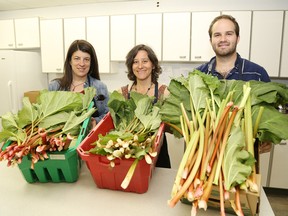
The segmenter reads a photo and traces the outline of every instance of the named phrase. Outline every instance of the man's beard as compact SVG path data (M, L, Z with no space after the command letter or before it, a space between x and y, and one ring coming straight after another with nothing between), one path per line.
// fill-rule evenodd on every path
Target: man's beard
M222 57L228 57L233 55L236 51L236 46L233 47L229 49L223 50L218 51L220 50L219 49L213 48L214 51L217 56Z

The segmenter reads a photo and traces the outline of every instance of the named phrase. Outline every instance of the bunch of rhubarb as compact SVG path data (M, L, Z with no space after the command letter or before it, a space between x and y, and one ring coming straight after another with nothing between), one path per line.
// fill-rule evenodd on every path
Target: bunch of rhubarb
M41 91L39 98L37 103L32 104L27 97L23 97L23 108L16 114L9 112L1 116L3 129L0 133L0 141L5 143L0 151L0 161L7 160L7 165L9 166L21 163L24 156L31 155L31 169L33 169L35 164L40 160L44 160L49 158L48 152L62 151L68 149L79 134L81 126L84 120L90 117L95 111L95 109L90 107L92 99L95 95L95 88L86 88L84 94L72 92L58 91L52 91L50 92L46 90Z
M189 74L187 78L182 76L171 80L169 88L171 94L164 103L161 109L162 120L170 126L175 136L184 138L186 146L184 154L178 170L172 190L171 198L168 202L170 207L174 207L180 199L188 199L192 204L191 215L196 215L198 209L207 209L208 201L212 191L212 186L217 186L219 190L220 209L221 215L225 215L224 202L229 202L237 215L244 215L240 202L240 190L258 193L259 189L256 180L256 174L254 150L254 144L257 140L278 143L283 139L287 139L288 135L283 132L288 130L288 118L274 109L279 103L288 101L288 92L286 86L269 82L263 89L264 83L236 81L221 80L196 70ZM269 128L270 123L274 123L274 128ZM229 197L230 193L235 193L233 197ZM281 115L282 120L278 121Z
M154 142L155 136L161 124L161 118L159 113L160 109L157 105L153 105L153 98L134 92L130 92L130 99L126 100L123 95L116 91L110 94L108 105L112 119L113 119L114 129L110 131L105 135L99 134L98 139L91 145L95 146L89 150L89 153L106 156L110 163L112 169L115 165L115 159L126 159L133 158L134 160L121 185L122 189L126 189L129 185L139 160L145 159L148 164L152 164L152 158L157 156L157 147Z

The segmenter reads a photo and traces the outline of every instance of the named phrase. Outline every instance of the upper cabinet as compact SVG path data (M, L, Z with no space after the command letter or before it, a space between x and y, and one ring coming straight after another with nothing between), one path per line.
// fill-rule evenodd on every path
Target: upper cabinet
M210 43L210 39L209 36L208 31L210 24L214 18L220 15L220 12L192 12L192 19L191 28L192 28L191 35L191 61L201 62L205 61L209 61L214 55L214 53Z
M33 18L28 18L4 20L0 20L0 49L22 49L39 48L40 46L39 20L39 19L40 18L37 17Z
M64 21L64 52L66 56L66 54L70 46L73 41L81 39L86 40L86 24L85 17L81 17L79 18L65 18Z
M191 26L190 22L191 18L191 13L187 12L181 13L164 13L163 16L163 46L162 61L189 61L190 45L190 32Z
M14 20L12 19L8 20L0 20L0 49L11 49L15 48L15 39L14 24Z
M150 46L153 50L157 56L157 57L160 61L162 58L162 14L160 13L157 13L153 14L137 14L136 17L136 45L139 44L144 44Z
M232 16L235 18L239 25L240 31L240 40L237 46L237 51L243 58L250 59L250 48L251 28L251 22L252 12L250 11L223 11L222 14L227 14Z
M116 15L110 17L111 21L111 33L110 38L111 57L111 61L125 61L126 56L131 49L135 46L135 15Z
M96 52L97 57L99 66L99 72L102 73L109 73L110 71L110 20L109 16L99 16L97 17L87 17L86 20L87 41L90 42L93 46Z
M251 50L251 61L252 61L264 67L267 71L270 77L278 77L279 75L281 52L282 31L283 27L283 19L284 11L253 11L252 29Z
M63 72L64 60L64 56L63 23L63 19L54 19L50 20L41 20L40 23L41 46L42 73L43 72L48 73L61 73Z
M27 48L40 48L39 19L40 18L36 17L34 18L28 18L16 19L14 20L15 28L16 48L26 49Z
M288 56L288 11L286 11L285 14L285 19L284 24L285 24L284 28L283 37L282 47L281 64L280 73L280 77L288 77L288 60L287 62Z

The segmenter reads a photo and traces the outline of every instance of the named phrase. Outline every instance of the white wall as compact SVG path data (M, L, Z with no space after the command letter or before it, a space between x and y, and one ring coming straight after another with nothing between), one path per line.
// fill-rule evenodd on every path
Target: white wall
M276 1L268 0L243 0L239 1L235 0L218 0L216 5L214 0L162 0L158 1L152 0L147 0L145 1L134 1L106 3L84 4L36 9L22 10L0 12L0 19L19 18L38 16L42 19L74 17L104 15L129 14L143 13L162 12L191 11L212 11L235 10L288 10L288 0L274 0ZM127 83L128 81L126 74L126 69L124 63L114 63L112 65L114 74L101 74L101 78L108 86L109 92L119 88ZM163 73L158 81L168 84L170 77L178 76L191 70L199 64L185 63L167 63L163 64ZM59 76L59 74L49 74L49 80Z
M148 0L144 1L134 1L106 3L85 4L56 7L14 11L0 12L0 19L5 18L18 18L34 16L38 16L42 18L50 18L73 17L85 16L106 15L144 13L156 12L197 11L208 11L231 10L288 10L288 0L240 0L218 0L217 3L213 0ZM159 2L159 6L157 6L157 2Z
M239 10L288 10L288 1L286 0L233 0L218 0L217 2L214 0L163 0L155 1L149 0L147 1L140 1L118 2L108 3L86 4L57 7L35 9L0 12L0 19L21 18L37 16L42 19L76 17L86 16L107 15L127 14L148 13L159 12L208 11ZM128 83L125 66L123 62L113 62L113 70L117 73L109 74L101 74L101 80L107 84L109 91L115 90ZM163 73L158 81L160 82L168 84L171 77L178 76L181 74L185 74L194 68L199 64L185 63L162 63ZM183 146L184 142L180 138L180 140L168 135L169 150L173 168L177 168L182 156L184 148ZM49 74L49 78L50 80L60 75L58 74ZM288 81L281 80L281 82L287 83Z

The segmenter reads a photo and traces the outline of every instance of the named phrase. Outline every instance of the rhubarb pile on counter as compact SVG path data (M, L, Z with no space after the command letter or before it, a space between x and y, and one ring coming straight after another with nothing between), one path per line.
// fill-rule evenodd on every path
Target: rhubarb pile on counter
M288 103L288 90L286 86L278 83L265 83L254 81L247 82L234 80L222 80L195 70L186 77L182 76L171 80L169 87L170 95L164 103L160 112L163 120L166 124L171 126L171 130L176 137L183 137L186 145L185 152L179 167L168 203L170 207L174 207L178 201L184 198L192 203L191 215L196 215L199 209L207 210L208 200L212 191L212 186L217 186L219 190L220 209L221 215L225 215L224 203L229 202L237 215L244 215L241 206L239 194L241 190L257 193L259 189L256 180L256 174L254 148L254 142L268 142L277 143L288 138L286 131L288 130L288 116L280 113L276 108L280 103ZM230 193L235 193L233 197L228 197Z

